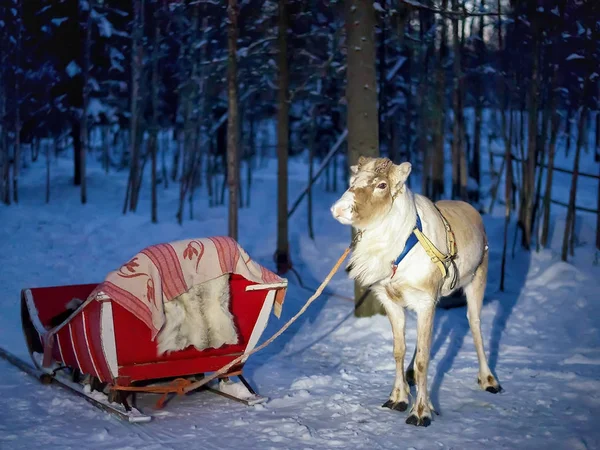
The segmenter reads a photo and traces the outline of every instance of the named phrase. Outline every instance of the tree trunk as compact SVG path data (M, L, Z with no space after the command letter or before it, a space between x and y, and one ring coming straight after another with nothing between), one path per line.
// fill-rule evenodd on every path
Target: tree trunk
M390 126L391 118L388 113L390 96L389 81L387 77L386 66L386 44L387 34L386 29L387 25L385 15L379 14L379 24L380 35L379 44L377 48L377 59L379 80L378 103L379 139L379 143L380 147L387 148L388 156L392 157L393 153L391 149L391 143L389 130ZM333 192L337 192L337 158L334 158Z
M532 21L533 32L533 44L532 67L530 91L528 97L529 101L528 110L528 138L527 159L523 165L523 199L521 219L522 231L522 244L528 251L531 247L531 236L533 217L533 211L535 191L535 177L537 157L538 102L538 94L540 82L539 78L540 28L537 17L537 12L533 12L534 17Z
M239 126L238 103L237 74L237 59L238 11L237 0L228 0L228 16L229 20L228 33L228 69L227 73L228 101L227 140L227 171L229 191L229 208L228 233L231 238L237 240L238 236L238 198L239 172L238 156L239 148Z
M428 131L431 127L431 122L433 114L430 109L428 66L432 51L432 46L426 42L425 31L429 26L428 20L429 16L421 12L420 17L421 43L420 50L419 79L417 98L417 111L418 145L419 149L422 153L422 166L421 193L426 196L431 197L432 162L430 145L428 137Z
M6 107L6 103L4 81L4 67L0 67L0 198L4 203L6 200L6 169L8 165L8 156L6 152L5 131L3 120L5 116ZM0 45L3 43L2 34L0 34ZM0 58L1 63L4 58Z
M371 157L379 156L377 98L377 83L375 61L375 13L372 3L359 0L345 0L345 23L347 35L347 82L346 89L348 136L347 140L348 150L348 162L350 166L356 165L360 156ZM355 283L355 316L370 316L382 312L382 308L372 293L360 303L366 289Z
M162 169L161 171L162 175L161 177L164 184L165 189L168 189L168 184L169 180L168 173L166 165L166 155L170 148L170 139L168 133L163 133L162 145Z
M406 110L403 115L404 119L403 127L404 126L402 135L404 138L404 156L406 161L411 161L412 151L411 153L413 135L412 128L413 120L412 116L413 110L413 96L408 89L406 97ZM408 74L407 77L407 82L411 83L412 79L411 75L412 71L412 66L410 63L410 59L414 53L410 52L408 57L409 65L407 69ZM410 188L410 176L408 180L408 185ZM395 161L396 164L399 161Z
M81 123L75 119L74 119L72 123L71 136L73 140L74 169L74 186L81 186L81 149L82 145L81 140Z
M10 174L10 160L9 149L7 139L7 131L3 121L6 114L6 92L7 90L5 84L6 80L4 76L4 67L0 67L0 147L0 160L2 161L0 187L1 199L7 206L11 202L9 178Z
M513 123L513 115L511 110L510 114L509 133L503 136L505 143L505 196L505 215L504 232L503 247L501 267L500 291L505 291L505 275L507 251L508 229L510 222L511 211L512 181L512 145ZM506 115L502 114L502 128L506 131Z
M248 150L247 171L246 180L247 184L246 191L246 206L250 208L251 202L251 196L252 174L252 164L253 158L256 158L255 149L255 119L252 114L250 114L249 121L249 131L248 144L249 148Z
M214 192L213 175L215 162L214 161L214 157L211 150L208 154L208 159L206 167L206 179L207 191L209 202L209 207L214 207L216 202L215 197L217 196ZM212 148L212 143L209 149Z
M185 202L185 197L190 176L189 174L190 166L190 153L192 152L190 139L192 99L192 97L189 93L185 96L184 117L183 129L181 133L183 136L179 141L182 166L179 189L179 206L176 216L179 224L182 225Z
M600 105L595 115L595 162L600 162ZM600 92L596 95L598 95L598 103L600 103ZM600 86L600 81L599 84Z
M226 155L221 159L223 160L222 165L225 169L224 173L223 182L221 186L221 190L220 199L218 204L223 205L224 205L225 199L225 194L226 188L228 185L228 179L229 181L228 172L229 172L226 159L227 159L227 155Z
M307 209L308 231L310 239L314 240L313 217L313 210L312 183L314 170L313 170L316 140L316 125L318 113L317 112L318 104L314 104L312 109L310 129L308 172L308 177L309 185L307 195ZM319 89L322 84L320 80L318 81ZM319 93L320 95L320 88Z
M81 164L80 174L81 178L81 189L80 193L81 203L86 205L87 201L86 172L86 158L88 151L89 132L88 127L88 110L90 90L90 82L89 84L91 57L92 19L92 12L94 5L94 0L89 0L87 8L88 8L86 22L86 32L84 46L83 69L83 101L80 132L81 148L80 164Z
M433 178L431 197L434 201L440 199L444 194L445 189L444 182L444 173L445 159L444 155L445 133L445 82L446 84L444 66L448 51L447 48L447 21L445 17L440 15L439 19L441 22L441 35L435 70L436 76L435 83L436 98L435 103L436 111L434 115L434 133L433 144L434 146L432 166ZM448 0L442 0L442 9L446 11Z
M103 154L102 158L105 171L106 175L109 173L110 163L111 163L110 158L110 152L109 139L110 129L108 125L102 127L102 150Z
M553 174L556 146L557 138L560 125L560 115L555 111L552 112L552 121L550 143L548 153L548 166L546 174L546 182L545 193L543 203L543 219L541 241L541 246L546 247L548 243L549 224L550 218L551 198L553 178Z
M600 182L598 182L597 204L597 216L596 221L597 219L596 238L596 248L597 252L600 251Z
M160 7L159 2L155 0L154 5L155 10L154 19L155 23L154 36L154 41L152 59L151 103L152 109L152 127L149 144L152 162L151 173L151 217L152 223L158 223L157 212L157 158L158 136L159 79L158 68L159 58L160 36L160 24L159 20L160 12Z
M287 0L279 0L278 61L279 79L277 101L278 105L277 118L277 145L278 165L277 228L277 248L275 254L275 260L278 274L283 274L292 268L289 247L287 202L288 204L288 174L287 170L289 145L289 72L287 50L288 13L287 6Z
M129 210L135 211L137 204L136 194L138 183L141 136L138 136L140 115L139 106L139 96L143 58L143 46L142 42L143 34L143 18L144 0L134 0L134 14L132 35L131 68L132 83L131 86L131 105L130 128L130 170L127 194L125 202L124 213L127 208L127 197L129 197Z
M36 162L39 156L40 148L40 138L38 137L34 137L36 138L33 138L30 145L31 155L31 163Z
M473 145L472 160L470 165L471 171L471 175L475 181L478 189L473 194L473 201L479 202L481 178L480 158L481 146L481 139L483 104L483 98L484 92L482 88L483 84L483 75L479 74L474 85L475 103L475 120L473 134ZM485 54L486 50L483 31L484 27L484 16L481 16L479 22L479 31L477 45L479 59L481 68L481 63L485 64ZM485 7L485 0L481 0L481 10L483 11Z
M46 161L46 203L50 203L50 160L51 162L50 156L50 152L51 146L47 141L45 145ZM56 145L56 140L54 139L53 141L53 145Z
M182 146L180 145L181 135L180 128L176 125L173 132L173 139L176 143L175 153L174 151L171 169L171 178L173 182L176 182L178 177L180 161L181 159L181 152Z
M22 126L21 121L21 110L20 75L16 73L15 76L15 145L13 167L13 199L15 203L18 203L18 181L20 173L21 161L21 130ZM16 51L17 57L17 67L21 66L22 26L23 21L22 6L23 0L19 0L18 13L19 20L18 20L17 43Z
M198 132L198 118L199 92L198 79L204 78L198 75L198 65L197 48L200 10L200 6L197 2L193 8L193 15L191 23L191 35L184 54L191 67L191 73L183 72L181 77L186 80L180 92L180 101L183 105L184 112L183 137L184 146L182 154L182 173L180 181L180 190L179 209L177 214L178 222L182 223L186 195L188 195L190 210L190 219L194 216L191 208L193 203L193 195L196 167L199 159Z
M452 18L453 30L452 41L454 57L453 64L454 81L453 92L453 108L454 114L452 152L452 183L453 187L452 198L458 197L462 199L466 199L462 187L462 176L461 172L463 147L462 118L461 83L461 55L459 35L459 21L455 14ZM457 0L452 0L452 7L454 11L458 11L458 4Z
M572 176L569 198L568 208L563 239L561 258L563 261L567 261L569 244L574 240L574 226L576 211L577 184L579 172L579 160L585 137L584 125L587 116L586 95L582 95L582 107L579 119L578 130L578 137L576 145L576 151ZM584 86L584 93L588 91ZM586 85L588 84L588 80L585 81Z
M568 102L566 121L566 125L565 129L566 141L565 148L566 156L568 157L571 144L572 136L571 132L573 116L573 108L569 99Z
M544 105L542 116L542 129L538 141L538 152L541 152L541 157L538 158L539 169L535 197L532 226L535 225L536 247L536 251L539 251L541 240L539 233L540 223L542 221L540 217L542 200L541 191L542 180L544 172L544 167L546 155L546 143L548 135L548 130L552 128L549 127L551 119L556 108L556 96L554 91L557 83L557 70L555 67L548 90L548 96ZM548 163L547 175L546 178L550 177L550 168ZM550 141L553 139L550 136Z

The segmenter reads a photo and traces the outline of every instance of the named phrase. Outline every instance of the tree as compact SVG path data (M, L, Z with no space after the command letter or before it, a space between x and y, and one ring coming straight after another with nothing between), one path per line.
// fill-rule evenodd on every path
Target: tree
M291 267L291 261L289 253L288 230L288 215L287 211L288 195L288 176L287 171L289 144L289 74L287 50L288 17L287 0L279 0L278 36L278 67L279 73L277 101L278 106L277 115L277 145L278 167L278 183L277 248L275 255L277 270L279 274L285 274Z
M537 12L532 11L531 16L533 17L532 28L533 41L531 79L530 86L528 110L528 137L527 160L523 167L523 194L522 199L523 203L521 209L521 220L523 235L522 243L525 248L529 250L531 246L535 195L535 181L536 165L538 153L537 141L538 125L538 100L540 80L539 65L541 32L541 28ZM530 7L534 8L534 4Z
M347 36L347 83L346 87L348 143L348 162L349 166L356 165L360 156L371 157L379 157L379 140L377 98L376 57L375 26L376 22L375 11L371 2L360 0L345 0L345 24ZM355 316L370 316L381 312L382 308L371 292L359 305L366 289L355 283Z
M13 168L13 198L15 203L18 203L18 182L21 165L21 133L22 129L21 110L21 74L23 73L21 56L22 48L23 11L22 6L23 0L18 0L18 23L16 55L17 55L17 69L19 73L15 73L15 131L15 144Z
M482 125L483 101L484 92L482 88L483 82L483 68L481 63L485 63L485 57L486 51L484 37L484 18L483 14L479 19L479 28L475 46L477 58L480 62L474 85L475 107L475 115L473 137L473 148L470 174L476 182L477 189L473 194L473 200L479 203L479 196L481 180L480 160ZM485 7L485 0L481 0L480 5L480 10L483 11Z
M151 92L152 122L152 127L149 140L149 146L152 160L151 163L151 219L153 223L158 223L157 210L158 206L157 193L157 159L158 137L158 118L159 96L159 72L158 68L160 55L159 51L161 39L160 36L160 26L159 17L161 10L158 0L154 0L153 7L155 8L154 19L154 36L152 52L152 71Z
M453 198L458 197L463 200L467 200L466 187L466 171L464 141L464 125L462 87L462 72L461 49L459 38L459 24L458 15L452 16L452 43L454 55L453 64L454 81L453 92L453 106L454 112L452 147L452 182L453 186L452 195ZM452 7L454 11L458 12L458 0L452 0Z
M93 0L89 0L86 4L81 4L82 10L86 10L85 33L83 68L83 101L81 117L80 136L81 146L80 150L81 154L80 159L81 195L81 203L85 204L87 201L86 176L86 156L89 144L88 139L89 135L88 124L89 123L88 112L90 93L90 68L91 62L92 16Z
M140 106L140 86L143 68L143 36L144 26L143 13L145 0L134 0L134 13L132 25L131 58L131 105L130 128L130 172L123 213L127 211L129 200L129 211L135 211L137 207L138 191L141 174L139 165L140 157L140 150L142 137L139 132L141 116L142 114Z
M238 234L238 200L239 178L239 165L238 161L239 145L239 123L238 100L237 71L237 60L238 12L237 0L229 0L228 7L228 63L227 80L228 102L227 137L227 175L229 191L229 217L228 224L229 236L237 240Z
M434 125L433 138L434 149L432 157L432 177L433 181L431 189L431 198L435 200L440 199L444 193L444 166L445 160L444 156L445 146L445 101L446 93L445 66L447 55L447 21L444 16L440 16L441 26L441 34L439 48L435 64L435 90L436 94L435 103L436 108L433 121ZM447 8L447 0L443 0L442 5L442 10Z

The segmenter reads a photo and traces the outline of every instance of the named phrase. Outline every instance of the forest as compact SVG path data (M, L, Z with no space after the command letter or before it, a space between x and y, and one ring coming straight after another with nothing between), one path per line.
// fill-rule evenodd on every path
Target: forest
M91 160L100 163L105 172L127 172L128 180L121 207L123 215L137 211L141 190L151 191L151 220L193 220L206 212L193 207L196 197L208 197L210 208L228 207L228 234L236 239L239 227L238 210L261 200L252 196L253 171L269 158L277 158L277 247L274 255L279 274L293 268L287 225L301 202L308 202L308 234L314 235L312 212L315 180L325 180L327 190L342 192L349 168L361 156L386 156L395 162L410 161L415 175L411 188L435 200L445 198L468 200L485 213L497 203L505 208L503 268L513 240L529 251L547 245L552 207L567 209L561 257L566 261L574 248L576 211L582 210L600 217L600 194L595 206L577 204L577 188L580 178L600 179L600 174L587 172L580 166L581 154L591 154L600 162L600 3L595 0L278 0L130 0L3 0L0 10L0 198L7 206L20 203L20 176L33 165L46 165L46 202L52 202L51 160L72 154L72 185L80 191L81 203L88 203L87 172ZM288 161L307 157L306 187L297 198L288 194ZM179 203L176 218L161 216L161 189L178 185ZM571 179L568 203L552 197L554 172L566 172ZM556 165L558 140L572 164L569 168ZM518 236L509 236L508 225L512 219L518 222ZM492 186L482 185L482 173L490 173ZM595 246L600 251L600 229L597 225ZM484 151L491 166L482 167ZM367 301L361 314L372 313Z

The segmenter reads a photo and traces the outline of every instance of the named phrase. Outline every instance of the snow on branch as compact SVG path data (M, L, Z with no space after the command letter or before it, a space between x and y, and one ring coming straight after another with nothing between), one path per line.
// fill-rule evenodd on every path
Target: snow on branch
M427 5L423 4L416 0L399 0L400 3L414 8L419 9L426 10L434 13L443 15L459 17L486 16L508 16L508 13L504 13L500 14L496 11L482 11L484 12L476 11L454 11L445 9L445 10L440 9Z

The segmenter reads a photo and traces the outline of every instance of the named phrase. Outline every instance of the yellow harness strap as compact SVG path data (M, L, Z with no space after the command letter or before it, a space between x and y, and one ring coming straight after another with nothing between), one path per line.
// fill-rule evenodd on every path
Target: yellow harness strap
M446 237L449 254L445 255L439 251L431 241L416 227L413 232L420 243L433 263L436 264L444 278L449 274L445 263L452 260L456 255L456 246L454 233L446 219L441 215L446 231Z

